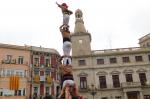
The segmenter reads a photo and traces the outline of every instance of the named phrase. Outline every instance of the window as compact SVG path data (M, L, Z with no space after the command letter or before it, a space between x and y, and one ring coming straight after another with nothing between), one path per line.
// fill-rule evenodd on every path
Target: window
M104 59L97 59L97 64L104 64Z
M150 47L150 43L148 42L146 43L147 47Z
M34 64L37 66L39 66L39 58L34 58Z
M18 60L18 64L23 64L23 56L19 56Z
M46 77L47 76L51 74L50 70L46 70L45 73Z
M77 18L80 18L80 14L78 12L76 15Z
M0 92L0 96L3 96L3 92Z
M49 67L50 65L50 59L46 59L46 67Z
M21 70L16 70L15 73L17 76L24 77L25 75L25 71Z
M119 75L112 75L113 85L114 88L120 87Z
M117 59L115 58L110 58L110 63L117 63Z
M21 90L18 90L18 96L21 96Z
M3 90L4 89L0 88L0 96L3 96Z
M150 99L150 95L144 95L144 99Z
M14 71L15 70L11 69L11 75L14 75Z
M44 76L44 71L42 69L40 72L40 76Z
M129 57L122 57L122 59L123 63L127 63L131 61L130 60Z
M147 80L146 79L146 74L144 73L139 73L139 77L141 84L141 85L145 85Z
M47 95L49 95L49 92L50 88L48 87L45 88L46 94Z
M135 56L136 63L137 62L142 62L143 61L142 56Z
M106 81L106 77L104 76L99 76L100 88L107 88Z
M79 43L82 44L84 42L81 40L79 40Z
M39 71L38 70L34 70L34 76L37 75L39 75Z
M9 76L11 75L11 69L10 71L8 68L7 73L6 75Z
M80 77L80 88L83 89L87 89L87 81L86 77Z
M15 90L14 95L15 96L17 96L17 90Z
M126 82L133 82L132 74L125 74L126 78Z
M150 62L150 55L148 55L148 58Z
M80 65L86 65L86 64L85 60L79 60L78 63Z
M7 60L10 61L12 60L12 55L7 55Z
M23 90L23 96L25 96L25 87Z
M34 87L34 93L36 93L37 95L38 91L38 87Z
M116 96L115 99L121 99L121 96Z

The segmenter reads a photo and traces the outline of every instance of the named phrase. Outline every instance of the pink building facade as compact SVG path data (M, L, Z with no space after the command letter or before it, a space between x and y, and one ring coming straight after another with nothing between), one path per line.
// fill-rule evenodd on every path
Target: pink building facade
M30 52L27 47L23 46L19 46L4 44L0 44L0 99L17 99L26 99L26 98L29 94L29 72L30 56ZM12 81L9 79L13 76L17 76L19 77L18 84L18 88L16 89L12 89L10 88L10 84L12 84ZM14 86L16 85L11 85Z

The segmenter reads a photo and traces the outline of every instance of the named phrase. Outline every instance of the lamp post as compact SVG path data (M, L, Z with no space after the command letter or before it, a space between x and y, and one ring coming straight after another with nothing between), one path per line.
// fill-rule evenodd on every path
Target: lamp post
M96 93L97 90L94 86L94 84L91 84L90 94L93 96L93 99L94 99L94 96L95 96L97 92Z

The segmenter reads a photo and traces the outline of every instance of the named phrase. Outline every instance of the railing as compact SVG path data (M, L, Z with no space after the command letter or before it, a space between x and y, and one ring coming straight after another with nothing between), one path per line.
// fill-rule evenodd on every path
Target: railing
M51 67L51 64L44 64L36 63L38 64L34 64L32 65L36 68L37 67L38 68Z
M111 90L118 89L118 90L122 88L132 88L141 87L142 86L140 82L122 82L121 84L120 82L120 87L118 84L118 88L117 86L115 87L114 88L113 84L107 84L106 87L102 87L102 85L100 88L100 85L95 85L95 87L97 91L106 90ZM78 90L82 92L86 92L90 91L90 87L88 86L84 88L82 88L79 86L78 85ZM150 85L145 85L147 88L149 86L150 88Z
M132 51L136 51L143 50L143 48L137 47L132 47L130 48L124 48L112 49L100 50L96 50L92 51L92 54L97 54L108 53L121 52ZM145 52L145 49L149 49L147 48L144 49Z
M46 80L46 83L51 84L52 82L52 77L50 76L46 76L45 80L46 78L45 82Z
M121 86L122 88L126 88L131 87L129 88L136 87L140 87L141 85L141 83L139 82L124 82L120 84L122 85Z
M34 80L35 83L40 83L40 76L39 75L35 75Z
M89 91L89 87L88 86L84 88L82 88L79 86L78 85L78 90L81 92L85 92Z
M51 67L51 65L49 64L44 65L47 67Z
M115 86L112 84L107 84L106 87L105 87L98 85L98 90L103 90L116 89L120 89L122 87L118 85L119 86Z
M38 64L34 64L34 67L37 67L41 66L37 63Z
M2 64L16 64L16 59L11 59L13 60L2 60Z
M25 65L29 65L28 62L29 61L23 62L19 62L21 63L17 62L17 60L16 59L12 59L10 60L1 60L1 63L4 64L14 64Z

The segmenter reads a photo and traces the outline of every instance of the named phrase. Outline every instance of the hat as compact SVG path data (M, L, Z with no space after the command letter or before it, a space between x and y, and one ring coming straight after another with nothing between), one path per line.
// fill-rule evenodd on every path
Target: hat
M61 5L66 7L67 9L68 7L68 5L66 3L62 3Z

